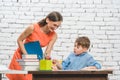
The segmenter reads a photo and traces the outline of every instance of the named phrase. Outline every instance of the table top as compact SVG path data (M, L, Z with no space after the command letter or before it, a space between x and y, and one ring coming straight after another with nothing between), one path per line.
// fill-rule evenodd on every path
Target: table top
M100 70L102 69L98 70L100 69L96 70L81 70L75 71L71 70L67 71L69 70L65 71L66 70L55 71L29 71L15 70L11 70L7 69L9 70L0 70L1 75L2 73L5 74L29 74L27 73L32 74L112 74L113 70L106 70L108 69L104 70Z
M67 71L63 70L65 71L61 70L59 71L28 71L28 73L33 74L112 74L113 70L84 70L74 71L70 70L72 71Z

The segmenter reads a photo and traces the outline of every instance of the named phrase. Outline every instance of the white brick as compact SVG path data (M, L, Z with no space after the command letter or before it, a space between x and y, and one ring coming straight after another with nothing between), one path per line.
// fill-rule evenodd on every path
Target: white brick
M112 0L103 0L102 3L105 4L111 4L112 2Z
M5 18L10 19L8 18L13 19L18 19L18 16L14 15L5 15Z
M0 53L0 59L2 60L9 59L9 56L4 54L5 55L1 55Z
M115 4L119 5L120 3L120 1L118 0L113 1L115 0L112 1L114 5Z
M42 8L37 7L33 7L29 10L32 12L34 11L39 12L37 11L42 11Z
M106 25L111 26L120 26L120 24L117 20L116 22L106 22L105 26Z
M97 52L101 53L105 53L105 50L100 48L95 48L91 49L91 53L92 52L99 53Z
M1 32L11 33L15 33L16 31L16 29L10 29L6 28L8 29L2 29Z
M99 28L102 30L115 30L115 27L113 26L103 26Z
M101 4L102 2L102 0L94 0L94 4Z
M111 44L99 44L98 47L101 48L110 48L114 46Z
M87 25L98 26L104 26L105 24L106 23L101 21L99 22L91 22Z
M4 23L15 23L16 21L16 19L2 19L1 22Z
M8 27L8 23L4 22L6 23L0 23L0 28L4 28Z
M5 6L12 6L13 4L8 1L9 2L4 3Z
M54 11L58 11L59 12L63 10L60 8L44 8L43 11L45 12Z
M89 30L80 30L79 29L78 34L93 34L93 32Z
M22 24L26 23L25 24L29 23L30 25L31 21L32 20L16 20L16 22L20 24L20 23Z
M13 15L14 13L12 11L0 11L0 14L6 14ZM4 10L4 8L2 9Z
M19 19L28 20L34 19L34 17L32 16L19 16Z
M11 2L11 0L3 0L3 2Z
M113 18L107 17L109 18L104 18L104 21L118 21L118 18L115 18L111 17Z
M88 17L84 16L82 17L81 17L77 20L84 21L94 21L94 17L90 17L86 16Z
M113 39L116 40L114 39L119 40L120 39L120 35L111 35L107 37L109 38L107 39Z
M89 4L93 4L93 1L95 0L88 0L90 1L86 0L85 3L89 5Z
M40 0L40 2L46 2L47 4L48 0Z
M105 34L105 30L95 30L93 33L95 34L104 35Z
M105 33L111 35L109 34L113 35L117 35L120 34L120 31L105 31L107 32Z
M3 15L0 15L1 20L3 17Z
M73 31L69 30L62 30L62 33L65 34L72 34L77 33L77 30L71 30Z
M59 38L63 38L69 39L70 38L70 34L59 34ZM62 40L63 40L64 39L62 39Z
M36 3L40 1L38 0L32 0L30 1L34 3L35 1Z
M81 7L86 9L87 7L87 9L91 8L95 8L95 5L91 4L84 4L86 5L81 5ZM89 2L89 1L88 0L88 2Z
M108 62L103 62L103 65L111 66L115 65L114 66L118 65L117 62L109 61L111 62L106 61Z
M112 15L112 13L97 13L97 17L111 17Z

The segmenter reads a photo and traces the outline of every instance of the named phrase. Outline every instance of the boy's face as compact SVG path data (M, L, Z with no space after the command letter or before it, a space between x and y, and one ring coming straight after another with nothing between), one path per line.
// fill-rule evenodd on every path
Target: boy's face
M83 48L80 44L78 47L77 43L75 43L74 48L74 53L77 55L81 54L86 51L87 51L87 48Z

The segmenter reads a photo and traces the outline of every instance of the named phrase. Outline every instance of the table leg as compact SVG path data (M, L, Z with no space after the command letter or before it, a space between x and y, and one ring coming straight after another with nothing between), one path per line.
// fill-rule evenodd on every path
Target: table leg
M2 80L2 74L0 74L0 80Z

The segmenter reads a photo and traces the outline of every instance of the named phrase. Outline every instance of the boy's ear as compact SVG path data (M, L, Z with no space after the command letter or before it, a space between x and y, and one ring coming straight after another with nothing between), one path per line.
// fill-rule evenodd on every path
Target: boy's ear
M85 51L89 50L88 49L84 47L83 50Z

